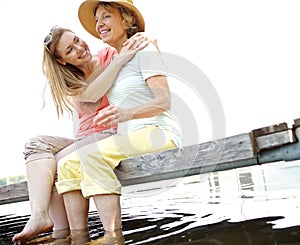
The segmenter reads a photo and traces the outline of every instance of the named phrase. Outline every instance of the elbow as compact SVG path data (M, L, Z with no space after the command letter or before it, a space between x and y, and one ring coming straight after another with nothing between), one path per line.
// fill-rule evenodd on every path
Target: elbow
M160 104L162 112L167 111L171 109L171 102L170 97L166 97L158 104Z
M104 95L100 96L100 94L97 94L93 93L89 95L86 94L83 99L83 101L91 103L95 103L99 101L102 97Z
M166 110L170 110L171 108L171 96L169 92L168 95L166 97L165 102L165 106Z
M101 91L97 91L94 89L90 87L89 89L86 89L81 92L78 97L79 101L85 102L94 103L98 102L105 94L105 92Z
M88 102L95 103L98 101L99 101L100 97L96 96L91 96L88 98Z
M169 99L165 104L164 107L164 111L167 111L171 109L171 103Z

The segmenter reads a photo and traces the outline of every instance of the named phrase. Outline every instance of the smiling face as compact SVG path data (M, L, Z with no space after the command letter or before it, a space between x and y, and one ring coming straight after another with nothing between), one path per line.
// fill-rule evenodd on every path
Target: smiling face
M62 35L60 39L58 41L56 45L55 56L61 58L57 58L57 61L62 64L64 64L68 63L78 67L89 62L92 58L92 54L91 56L90 50L87 44L73 33L68 31L65 31Z
M120 13L117 8L110 8L109 10L104 8L103 6L99 5L95 13L96 26L96 30L99 35L99 36L103 41L104 42L119 50L121 49L124 42L127 38L127 34L125 29L123 25L123 18L122 18Z

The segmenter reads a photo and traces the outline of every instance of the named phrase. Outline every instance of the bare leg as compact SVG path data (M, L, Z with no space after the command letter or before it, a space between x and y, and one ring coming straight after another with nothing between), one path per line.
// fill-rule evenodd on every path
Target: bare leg
M42 233L49 231L53 227L54 223L62 229L68 229L67 225L67 221L63 221L61 226L56 220L52 221L49 215L49 206L52 189L54 180L54 176L56 172L56 161L53 159L43 159L41 160L37 160L27 163L26 168L28 187L29 193L29 197L31 208L31 216L21 233L16 234L13 238L13 242L21 242L32 238ZM55 204L56 209L63 210L59 203Z
M101 220L105 231L110 232L118 230L122 229L121 228L121 211L120 200L120 196L115 194L109 194L105 195L97 195L93 197L97 209Z
M87 229L88 225L88 217L89 203L89 199L84 198L80 190L77 190L73 191L67 192L63 194L62 193L69 223L71 232L72 234L72 230L82 230Z
M124 237L121 228L121 215L120 196L115 194L110 194L106 195L98 195L94 196L94 201L97 209L104 228L105 232L104 236L96 240L89 243L90 245L95 244L112 244L121 245L125 244Z
M71 244L74 245L81 245L86 244L91 241L89 234L89 232L87 228L79 230L72 230L71 233Z
M70 233L69 225L65 208L62 195L58 194L55 187L54 186L54 191L53 191L50 199L50 203L49 210L50 216L54 224L53 229L53 237L56 238L63 238L67 237Z
M90 241L90 239L88 229L88 217L89 203L89 199L84 198L81 191L80 190L77 190L68 192L62 194L67 215L70 226L71 237L73 245L80 245L85 244L85 243Z

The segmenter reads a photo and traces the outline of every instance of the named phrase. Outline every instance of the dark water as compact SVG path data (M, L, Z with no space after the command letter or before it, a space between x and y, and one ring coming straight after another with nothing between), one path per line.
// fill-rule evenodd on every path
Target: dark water
M183 244L216 245L300 245L300 162L295 162L269 164L207 174L168 181L164 181L143 185L128 187L124 188L124 193L122 197L122 212L123 232L125 239L125 244ZM14 234L22 229L29 217L28 202L11 205L0 205L0 244L11 244L11 239ZM89 220L90 237L94 240L103 235L102 225L95 210L92 205ZM38 244L59 244L53 243L35 243Z

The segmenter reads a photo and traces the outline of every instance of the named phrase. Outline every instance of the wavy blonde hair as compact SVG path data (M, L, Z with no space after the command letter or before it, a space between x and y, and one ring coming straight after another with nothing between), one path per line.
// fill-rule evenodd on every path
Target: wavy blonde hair
M50 86L53 101L56 107L58 117L62 116L65 110L66 111L71 114L72 114L74 107L74 103L71 97L78 95L87 85L85 81L83 72L78 68L70 64L62 65L56 60L61 57L57 53L56 49L57 43L61 37L64 32L72 32L71 30L64 28L58 27L49 33L50 41L44 45L44 50L42 66L42 70L47 79L47 81Z

